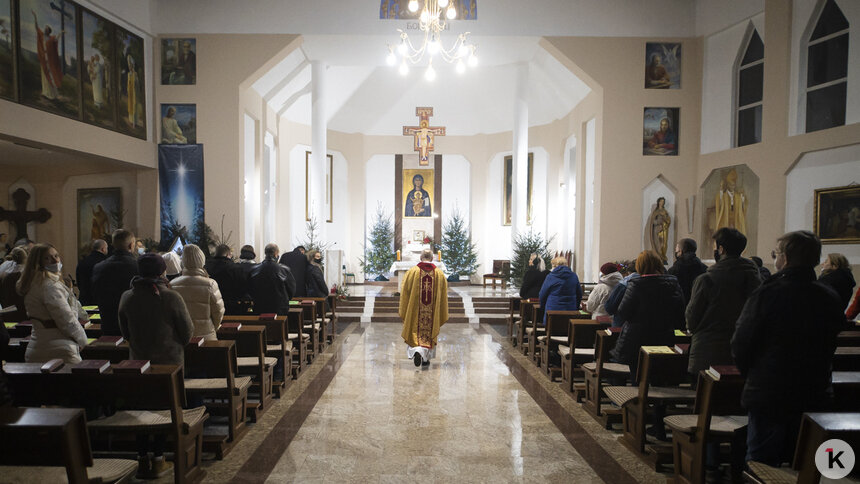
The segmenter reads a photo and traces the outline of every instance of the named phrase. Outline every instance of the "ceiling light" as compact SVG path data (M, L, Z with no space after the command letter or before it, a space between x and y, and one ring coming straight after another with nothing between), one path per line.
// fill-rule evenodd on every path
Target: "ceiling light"
M405 58L398 69L399 74L403 75L401 76L406 76L409 72L409 68L407 64Z
M440 8L445 8L449 4L448 0L438 0L438 4Z
M456 65L456 71L459 75L460 74L464 73L466 69L465 65L462 60L463 59L459 59Z
M406 32L398 28L400 42L395 49L402 58L400 72L403 73L406 60L413 65L421 63L426 53L431 57L440 57L447 63L460 65L460 61L468 57L467 65L472 66L477 64L474 45L466 45L468 32L458 35L455 41L447 49L440 34L448 28L446 19L450 20L457 17L457 10L454 3L449 0L424 0L419 18L418 35L422 37L420 43L414 44ZM409 0L408 7L410 11L417 12L419 7L418 0ZM394 50L389 44L389 52ZM442 13L443 9L445 13L443 17ZM389 57L387 61L392 62Z
M396 63L396 57L391 49L389 49L389 53L386 57L386 61L387 65L392 66Z
M410 0L408 4L408 8L410 12L416 12L418 8L418 1L416 0Z
M446 16L448 20L452 20L456 18L457 13L456 10L453 6L449 6L446 11Z
M431 63L425 72L425 79L430 82L434 81L436 77L436 73Z

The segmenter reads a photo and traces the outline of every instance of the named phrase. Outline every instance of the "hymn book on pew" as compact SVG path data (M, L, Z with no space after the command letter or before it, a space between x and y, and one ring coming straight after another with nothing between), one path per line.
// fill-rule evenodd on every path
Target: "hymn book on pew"
M641 349L647 353L652 354L677 354L673 349L666 346L642 346Z
M149 370L151 365L150 360L124 360L111 365L111 368L114 373L123 373L142 374Z
M98 338L96 340L93 344L97 345L118 346L125 340L122 336L110 336L106 335Z
M680 354L685 354L689 353L690 344L680 343L674 346L675 353L676 352Z
M614 333L620 333L622 329L621 327L611 327L604 329L604 331L607 336L611 336Z
M721 376L740 376L740 370L736 366L732 365L719 365L715 366L710 366L706 372L716 380L720 380Z
M192 345L200 347L203 346L204 341L203 337L192 337L189 342L189 345Z
M110 366L110 360L83 360L82 362L70 368L72 373L88 374L100 374L105 372Z
M238 330L242 327L242 323L222 323L220 327L221 329L230 330Z
M18 323L16 322L5 322L4 325L6 329L11 329L18 325Z
M17 311L17 307L14 305L10 305L10 306L0 309L0 315L15 312Z
M64 366L64 361L61 359L52 359L42 365L40 369L41 373L52 373L60 369Z

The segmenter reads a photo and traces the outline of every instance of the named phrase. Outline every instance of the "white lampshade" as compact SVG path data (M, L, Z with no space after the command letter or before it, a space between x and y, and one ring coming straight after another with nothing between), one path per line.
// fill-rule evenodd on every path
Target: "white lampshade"
M438 6L441 8L445 8L449 4L448 0L438 0Z
M410 12L414 12L417 11L418 7L418 1L416 0L410 0L408 4L408 8Z
M456 10L453 6L449 6L446 11L446 15L447 19L451 20L455 19L457 15L457 11Z

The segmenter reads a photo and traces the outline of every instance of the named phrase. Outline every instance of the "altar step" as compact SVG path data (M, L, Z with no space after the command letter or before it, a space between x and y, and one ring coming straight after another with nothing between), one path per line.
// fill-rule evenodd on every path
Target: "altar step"
M486 296L472 298L471 303L474 316L470 317L466 315L464 299L459 296L450 296L449 301L449 323L466 323L476 321L482 323L492 323L496 324L504 322L508 314L509 299L505 297L490 297ZM400 323L399 310L399 298L394 296L374 297L373 311L369 318L373 322ZM337 308L339 322L360 322L365 314L366 301L364 296L353 296L338 302Z

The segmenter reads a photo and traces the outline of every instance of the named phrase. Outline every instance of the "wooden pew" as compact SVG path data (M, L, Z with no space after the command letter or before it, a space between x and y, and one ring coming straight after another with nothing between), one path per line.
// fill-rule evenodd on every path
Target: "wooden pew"
M307 297L299 299L303 301L308 300L314 301L315 305L316 322L319 323L320 327L318 331L320 332L320 351L333 341L333 332L334 334L333 320L327 317L328 312L326 308L329 298L325 297Z
M792 468L796 474L753 461L748 462L748 470L743 473L744 481L762 484L776 482L795 482L799 484L818 484L822 477L815 464L815 454L821 443L831 439L838 439L847 443L854 449L860 449L860 413L805 413L802 418L799 435L793 459Z
M562 373L562 363L556 365L550 363L549 356L550 352L558 352L559 346L569 344L569 335L570 321L573 319L580 319L584 320L591 316L588 312L577 311L550 311L546 313L547 319L545 330L545 334L538 336L536 340L537 347L536 352L539 358L539 364L544 370L544 372L553 382L556 377L560 377Z
M307 347L310 340L310 335L304 332L303 318L304 310L299 307L291 307L286 316L286 320L287 324L286 328L288 341L292 344L293 351L292 352L293 363L292 368L294 378L297 378L307 364Z
M277 362L285 367L284 376L273 379L273 391L279 399L286 388L286 381L293 378L292 359L292 342L287 339L287 316L272 314L232 316L227 316L224 321L249 325L266 326L266 356L276 358Z
M524 355L528 354L528 340L530 333L526 332L526 328L531 326L531 322L534 318L536 312L534 306L540 304L535 300L521 300L521 318L517 333L517 342L515 346L518 346Z
M152 365L148 371L142 374L115 373L110 370L102 374L88 374L72 373L68 364L55 373L41 373L39 363L14 363L4 366L16 406L30 406L53 405L80 408L99 407L117 409L117 413L90 421L88 425L95 451L111 451L113 437L135 435L143 430L152 433L166 434L174 446L165 450L175 452L174 481L178 483L200 482L207 474L200 468L203 424L208 417L205 406L184 410L185 393L182 367L173 365ZM102 436L110 436L103 444Z
M607 326L595 320L580 320L570 319L569 325L567 346L559 346L559 351L562 355L562 379L563 385L566 390L574 393L577 402L581 402L585 394L585 383L575 384L575 374L578 368L580 376L583 371L577 367L583 364L595 361L595 350L598 331L601 331Z
M49 408L0 408L0 460L0 480L7 482L62 482L64 478L71 484L86 484L92 482L125 482L133 477L138 467L137 461L126 459L93 459L84 411L80 409Z
M117 363L121 361L130 359L130 347L128 342L124 341L118 345L108 344L100 344L94 341L81 348L80 353L82 359L97 360L107 360L113 363Z
M520 303L521 299L518 297L510 297L508 306L508 316L506 317L507 329L508 330L507 335L513 345L516 346L516 336L515 329L517 320L521 318L520 307Z
M860 347L837 347L833 359L832 368L833 366L833 371L860 371Z
M209 434L204 436L203 451L213 452L218 460L223 459L246 432L246 412L251 376L236 376L238 370L236 347L234 341L225 340L203 341L202 347L192 343L186 346L184 351L185 373L185 395L197 397L206 407L211 416L226 416L228 420L227 435Z
M524 333L528 340L523 345L523 351L525 355L530 356L533 362L538 363L537 356L537 337L545 333L545 328L543 324L544 312L539 303L532 303L526 308L531 311L529 317L524 326Z
M837 347L853 347L860 346L860 331L856 330L850 331L844 331L840 332L837 336Z
M266 330L265 326L243 324L239 329L227 328L222 325L217 334L219 339L232 340L236 343L237 362L238 374L252 377L251 392L256 392L259 398L259 402L248 402L246 406L251 422L256 422L261 414L269 409L272 404L273 394L273 370L276 363L275 358L266 357Z
M611 427L612 422L621 420L621 411L614 408L606 413L602 407L602 403L606 397L604 389L609 378L624 379L629 379L630 369L628 365L610 362L610 352L616 344L621 328L606 328L605 330L596 332L595 355L595 361L591 363L586 363L582 365L585 387L585 399L582 407L594 417L602 422L607 429Z
M303 331L311 337L307 343L307 360L308 364L312 363L317 354L322 351L321 334L321 329L320 324L316 320L316 302L308 299L300 299L300 306L303 310L302 317L302 323Z
M689 356L679 354L667 346L644 346L640 348L637 375L638 386L609 386L604 390L608 398L622 409L623 433L619 440L630 449L640 454L645 454L646 436L646 427L651 407L657 405L667 406L675 404L693 404L696 392L688 387L681 386L689 380L687 369ZM658 460L653 463L658 466L664 463Z
M733 482L740 482L743 469L747 419L746 410L741 407L740 400L745 380L738 374L720 375L719 379L709 372L699 371L694 414L674 415L665 417L664 422L672 431L672 441L674 472L674 484L705 483L706 444L730 442L732 451L732 470Z
M860 371L847 372L835 371L832 374L832 383L834 396L833 411L839 411L846 412L856 410L860 401Z

